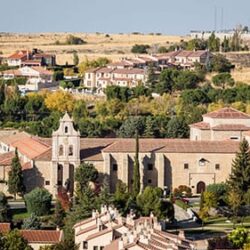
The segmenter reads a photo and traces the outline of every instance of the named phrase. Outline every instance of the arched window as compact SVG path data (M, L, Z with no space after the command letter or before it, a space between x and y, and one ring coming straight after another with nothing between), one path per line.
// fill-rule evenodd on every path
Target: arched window
M73 146L71 145L70 144L68 154L69 156L73 156Z
M59 156L62 156L63 154L63 146L61 144L59 147Z
M68 133L68 128L69 127L65 126L65 133Z

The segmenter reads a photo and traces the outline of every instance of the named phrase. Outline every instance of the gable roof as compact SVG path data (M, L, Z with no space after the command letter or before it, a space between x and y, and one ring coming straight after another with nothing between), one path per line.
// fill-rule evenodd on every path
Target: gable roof
M38 243L51 244L55 244L60 242L62 238L62 231L52 230L21 230L20 232L23 237L29 242L27 243Z
M225 108L224 108L214 111L211 112L203 115L203 117L206 117L220 119L250 119L250 115L247 114L237 110L233 108L227 107Z
M24 51L18 51L9 56L7 59L22 59L27 58L28 54L28 51L22 50Z

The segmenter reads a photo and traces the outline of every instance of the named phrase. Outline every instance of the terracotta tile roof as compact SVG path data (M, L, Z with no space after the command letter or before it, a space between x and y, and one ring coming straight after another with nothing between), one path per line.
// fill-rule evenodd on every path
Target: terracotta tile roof
M23 163L22 166L22 170L27 170L32 168L32 166L31 162L25 162L27 163Z
M200 57L206 55L208 54L206 53L210 53L208 51L204 50L196 50L198 51L194 51L187 57Z
M22 65L32 65L36 64L40 66L41 64L41 60L26 60L22 62Z
M140 152L146 152L177 153L236 153L238 150L239 142L231 141L192 141L188 139L140 139L139 144ZM120 152L135 152L135 139L119 139L113 143L109 146L103 149L103 153Z
M96 72L97 73L112 73L113 71L113 69L105 67L101 67L103 68L99 68Z
M145 70L136 68L131 68L133 69L116 69L112 72L115 74L145 74Z
M4 234L9 232L11 230L11 226L10 223L0 223L0 233Z
M192 124L191 123L190 127L194 127L202 130L210 130L210 124L205 122L200 122Z
M21 234L28 242L29 243L34 243L55 244L60 242L62 238L62 233L61 231L51 230L20 230Z
M193 52L192 51L180 50L178 54L177 53L176 57L189 57Z
M9 152L1 154L0 155L0 166L10 166L12 162L13 157L15 156L15 152L13 151Z
M7 145L11 145L14 142L20 140L24 140L29 138L31 136L28 133L24 132L18 132L14 131L14 132L6 136L1 137L1 139L0 139L3 143Z
M219 125L212 127L212 130L219 131L250 131L250 127L240 124L223 124Z
M41 74L45 75L49 75L49 76L53 75L53 72L48 70L45 68L37 66L35 66L31 68L33 69Z
M98 77L98 82L99 80L102 81L111 81L111 78L100 77L99 79Z
M216 111L211 112L207 114L204 114L203 117L207 117L221 119L250 119L250 115L247 114L242 112L235 109L226 107Z
M181 51L172 51L168 52L164 54L161 55L164 56L168 57L168 58L177 56L180 52Z
M27 51L19 51L9 56L8 59L25 59L26 58L27 60Z
M19 140L12 143L10 144L14 147L19 149L17 150L22 154L26 156L30 159L33 159L42 154L48 151L49 147L30 137L29 137L24 140Z
M113 232L113 229L108 228L106 229L105 229L90 235L86 238L86 241L93 239L108 233Z
M113 240L110 244L104 247L104 250L119 250L119 243L120 239L116 239L118 240Z
M82 230L81 230L74 235L78 236L87 232L97 229L97 225L93 225L91 226L86 228Z
M132 66L133 64L133 63L128 61L122 60L123 61L114 62L107 65L109 67L121 67Z

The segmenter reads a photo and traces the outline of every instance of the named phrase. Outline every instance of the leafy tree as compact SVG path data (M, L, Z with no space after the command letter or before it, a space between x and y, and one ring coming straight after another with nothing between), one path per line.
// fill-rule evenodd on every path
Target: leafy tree
M139 207L141 211L143 216L149 216L151 212L156 216L159 218L164 219L168 218L172 220L174 211L173 210L173 206L171 203L165 202L161 199L163 194L161 189L160 188L147 186L143 192L137 197L137 204Z
M248 191L244 194L243 199L244 197L244 201L246 205L250 205L250 189L248 189Z
M141 116L130 116L125 120L119 129L119 130L117 133L119 137L123 137L128 138L135 137L137 130L139 135L143 135L145 127L145 118Z
M74 104L74 99L72 95L70 93L62 91L57 91L48 94L45 99L45 104L48 109L54 111L64 112L66 111L70 112L73 110Z
M199 80L195 72L187 71L181 71L178 75L175 80L174 87L175 90L178 90L191 89L196 87Z
M203 191L204 199L204 207L208 209L209 210L211 208L216 208L218 206L218 202L215 194L211 192L205 191L204 193Z
M24 197L26 203L27 209L29 213L33 213L38 216L46 215L50 213L51 204L52 198L52 196L46 189L37 187L27 194Z
M54 224L60 228L63 227L64 223L64 219L66 215L65 211L62 206L61 202L58 200L57 200L55 205L55 209L53 217L53 220Z
M22 227L23 229L36 230L40 229L41 225L41 222L40 222L38 217L34 214L32 212L31 216L25 219L24 219Z
M112 204L113 202L113 195L110 194L109 189L109 183L106 176L105 178L104 176L103 184L101 188L101 190L98 197L98 201L101 207L101 205L106 205L108 206Z
M74 51L73 56L73 63L74 65L78 65L79 63L79 57L76 51L75 53Z
M86 188L88 188L89 181L90 182L94 182L97 180L98 176L98 172L95 168L93 164L87 163L81 163L79 167L76 169L75 174L75 181L77 182L80 193L82 194Z
M72 115L73 115L73 118L76 123L81 119L83 118L87 118L88 114L87 105L86 107L86 102L83 100L79 100L75 102Z
M179 187L174 189L174 196L176 197L180 196L181 198L181 196L190 197L192 196L192 191L190 187L184 185L180 185Z
M158 53L162 54L163 53L167 53L168 51L166 47L162 46L158 48Z
M136 142L135 155L133 169L133 175L132 192L132 197L135 199L140 192L141 187L140 178L140 173L139 156L139 139L138 132L136 132L136 136L135 141Z
M222 50L223 52L227 52L230 51L229 39L225 36L221 46L222 46Z
M161 94L166 93L170 93L172 92L174 88L175 82L176 77L179 75L179 71L175 69L166 69L162 71L159 77L159 83L156 84L155 89L157 93Z
M242 142L240 144L240 151L236 153L236 157L233 161L231 174L230 174L228 182L229 186L233 189L239 194L240 194L242 200L244 194L249 190L250 186L250 160L249 145L246 139L244 138Z
M22 195L24 193L25 187L23 183L23 176L22 169L18 154L16 148L15 152L15 156L12 160L11 166L11 170L9 172L8 185L8 189L9 193L13 194L15 199L17 194L21 194Z
M4 222L8 221L9 217L8 214L9 208L7 198L3 192L0 192L0 222Z
M221 73L226 72L230 72L233 67L233 66L226 57L220 54L218 55L214 55L211 60L211 70L217 72Z
M16 229L15 229L11 231L4 237L4 250L6 249L7 250L32 250L32 249L28 244L27 240L23 238L19 231Z
M68 35L66 38L66 44L69 45L77 45L86 44L86 41L85 41L79 37L74 36L72 35Z
M221 205L224 204L226 197L226 196L228 189L228 185L224 183L217 183L213 184L209 184L206 189L206 191L210 192L215 194L216 198Z
M242 249L245 243L250 243L250 238L248 229L247 229L243 227L238 227L231 232L228 237L231 242L233 243L234 247L240 248Z
M214 31L209 38L208 41L208 47L210 51L214 52L218 52L220 49L220 39L218 38L216 38Z
M147 50L151 47L148 45L140 44L136 44L132 47L131 51L132 53L143 54L147 54Z
M182 117L172 117L168 123L167 128L167 136L170 138L187 138L189 135L189 128L184 118Z
M125 185L122 181L118 180L116 185L116 189L114 195L114 204L117 208L123 215L126 211L125 210L125 207L130 195L128 192L126 184Z
M203 50L207 49L207 41L203 39L200 39L196 38L194 39L193 39L189 41L188 42L186 48L188 50Z
M235 189L231 189L228 193L228 197L227 198L229 207L230 207L233 213L234 218L236 218L238 214L238 213L242 200L241 194ZM235 224L235 219L234 222Z
M221 89L225 89L226 86L228 86L232 87L234 84L235 83L233 78L232 78L231 74L226 72L227 73L221 73L217 75L215 75L212 79L212 81L214 85L223 88Z
M158 132L157 124L156 121L152 116L148 116L146 119L145 126L145 128L143 136L149 138L153 137L152 138L157 136Z

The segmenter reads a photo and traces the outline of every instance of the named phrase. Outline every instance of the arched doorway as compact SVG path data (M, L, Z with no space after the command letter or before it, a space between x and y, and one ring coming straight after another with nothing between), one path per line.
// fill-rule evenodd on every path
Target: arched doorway
M197 183L197 194L199 194L205 191L206 185L203 181L201 181Z

